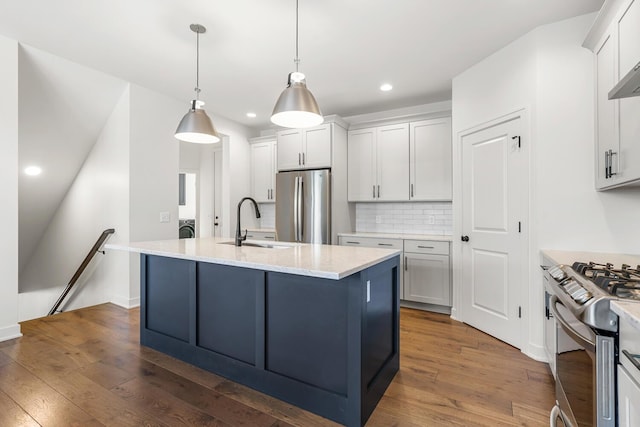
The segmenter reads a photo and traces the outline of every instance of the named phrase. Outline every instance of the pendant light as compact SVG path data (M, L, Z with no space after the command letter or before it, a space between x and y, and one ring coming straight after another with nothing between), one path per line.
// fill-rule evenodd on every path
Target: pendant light
M190 109L185 115L180 122L175 133L175 137L179 140L188 142L204 144L215 143L219 142L221 139L208 116L203 108L204 102L199 100L199 95L200 91L199 84L199 36L206 32L206 28L198 24L191 24L190 29L196 33L196 45L197 49L196 62L196 85L195 89L196 95L195 99L191 101Z
M282 127L293 128L304 128L316 126L323 123L324 119L313 95L306 87L305 75L298 71L300 59L298 53L298 9L298 0L296 0L296 55L294 61L296 65L296 71L289 74L287 86L281 94L276 103L271 118L271 122Z

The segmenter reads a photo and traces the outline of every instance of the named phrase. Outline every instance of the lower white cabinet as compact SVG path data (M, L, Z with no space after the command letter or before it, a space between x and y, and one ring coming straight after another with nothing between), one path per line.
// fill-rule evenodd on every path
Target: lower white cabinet
M448 242L432 241L404 240L404 300L451 307L450 261Z
M618 364L618 425L621 427L635 427L640 426L640 385L635 382L624 366Z
M423 308L429 308L420 304L427 304L435 306L451 307L451 285L450 244L446 241L440 241L351 236L339 236L339 244L345 246L374 247L396 249L403 251L401 255L400 275L401 289L400 300L418 303L410 307ZM437 311L441 310L431 307Z
M256 230L248 230L247 233L247 239L260 240L275 240L276 235L275 232L262 231Z

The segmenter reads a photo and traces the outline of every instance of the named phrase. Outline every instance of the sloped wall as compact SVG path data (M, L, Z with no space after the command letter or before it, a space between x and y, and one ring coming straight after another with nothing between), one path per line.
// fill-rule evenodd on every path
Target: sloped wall
M130 123L128 87L121 96L90 153L52 219L36 250L20 276L21 293L19 300L20 321L45 315L51 307L102 231L113 227L117 232L110 237L110 242L129 242L129 133ZM63 308L67 310L112 301L124 305L129 302L129 257L126 253L111 251L104 255L98 254L78 283L77 287Z

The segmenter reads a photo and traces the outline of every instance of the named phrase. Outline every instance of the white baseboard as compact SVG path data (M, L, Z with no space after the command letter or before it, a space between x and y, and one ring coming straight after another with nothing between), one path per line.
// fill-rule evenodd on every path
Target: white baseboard
M129 309L137 307L140 305L140 297L132 298L126 298L118 296L113 296L111 300L111 303L127 309Z
M529 343L526 348L521 351L529 357L537 361L542 362L548 363L546 352L543 346L533 344Z
M0 341L4 341L12 339L21 337L22 336L20 328L20 325L16 323L17 324L1 328L0 329Z

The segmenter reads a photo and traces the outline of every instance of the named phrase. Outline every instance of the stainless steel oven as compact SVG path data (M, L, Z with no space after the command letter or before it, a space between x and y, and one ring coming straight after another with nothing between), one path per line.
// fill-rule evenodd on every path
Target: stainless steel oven
M556 397L560 416L565 426L573 427L584 427L588 426L607 427L616 425L616 392L615 388L616 358L616 335L599 331L584 324L554 295L550 300L550 310L558 325L555 357L556 373Z
M549 296L547 303L549 318L554 320L555 346L553 353L556 382L556 406L551 413L550 426L562 425L572 427L613 427L617 425L616 380L618 351L618 317L610 308L610 302L629 294L629 286L636 286L635 275L638 271L623 264L622 268L616 270L611 264L577 263L571 266L561 265L551 267L544 272L545 288Z

